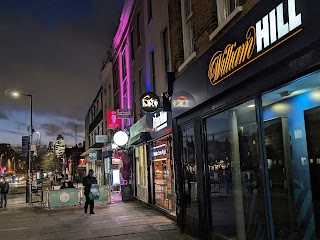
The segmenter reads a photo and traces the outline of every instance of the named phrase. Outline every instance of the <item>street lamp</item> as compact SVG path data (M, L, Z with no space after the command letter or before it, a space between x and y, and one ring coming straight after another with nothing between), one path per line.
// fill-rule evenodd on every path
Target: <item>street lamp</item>
M33 132L34 132L32 120L32 95L30 94L26 94L18 92L12 92L12 96L16 98L20 98L18 97L22 96L20 95L29 97L30 101L30 126L28 127L29 135L29 147L28 166L28 179L27 184L29 196L28 201L31 207L31 198L32 194L31 189L31 170L32 152L31 147L33 143Z
M41 133L39 131L35 132L39 135L38 140L40 146L41 140Z

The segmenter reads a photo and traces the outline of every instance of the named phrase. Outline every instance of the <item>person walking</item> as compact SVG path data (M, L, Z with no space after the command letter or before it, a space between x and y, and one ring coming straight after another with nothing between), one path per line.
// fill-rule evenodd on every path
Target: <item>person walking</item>
M9 192L9 184L6 182L4 177L1 177L0 180L0 208L8 206L7 205L7 196Z
M91 200L89 197L90 189L92 184L97 184L97 181L95 177L94 176L94 171L91 169L90 169L87 176L83 178L84 194L86 198L84 209L84 212L87 213L88 205L90 205L90 214L96 214L93 212L94 208L94 200Z

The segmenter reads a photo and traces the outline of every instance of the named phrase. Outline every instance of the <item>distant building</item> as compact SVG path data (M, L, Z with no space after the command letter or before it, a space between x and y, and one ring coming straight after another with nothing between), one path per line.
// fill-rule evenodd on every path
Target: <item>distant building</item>
M22 136L22 155L25 157L29 156L28 155L28 150L29 140L29 136Z

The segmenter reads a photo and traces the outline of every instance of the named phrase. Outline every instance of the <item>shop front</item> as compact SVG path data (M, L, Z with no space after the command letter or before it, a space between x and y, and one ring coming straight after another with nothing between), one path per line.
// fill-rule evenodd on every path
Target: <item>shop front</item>
M149 148L147 141L151 138L147 128L146 121L146 115L138 121L130 127L130 133L129 146L133 152L133 169L134 175L133 173L134 194L137 199L146 203L150 204L150 188L148 156Z
M172 123L171 112L166 112L161 109L147 115L147 123L150 130L151 140L150 139L151 148L150 146L151 154L150 153L151 161L151 171L150 169L151 176L152 200L152 204L169 214L175 216L176 214L175 190L174 169L173 153L172 136Z
M319 1L286 0L284 1L261 1L236 24L174 82L174 90L172 102L173 116L173 138L175 163L177 198L177 223L182 230L204 239L320 239L320 199L319 195L320 169L320 135L318 130L320 126L320 32L316 31L320 16L317 12L320 6Z
M104 184L103 171L102 161L101 154L102 153L101 148L91 148L85 152L81 154L81 157L85 157L86 165L86 176L88 173L89 169L93 169L94 171L95 176L99 185L103 185Z

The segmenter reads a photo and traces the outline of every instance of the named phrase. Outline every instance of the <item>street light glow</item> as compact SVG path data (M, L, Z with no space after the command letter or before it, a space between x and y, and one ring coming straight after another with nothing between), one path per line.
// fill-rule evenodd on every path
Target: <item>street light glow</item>
M20 93L15 91L16 92L12 92L12 96L15 97L19 97L20 95Z

